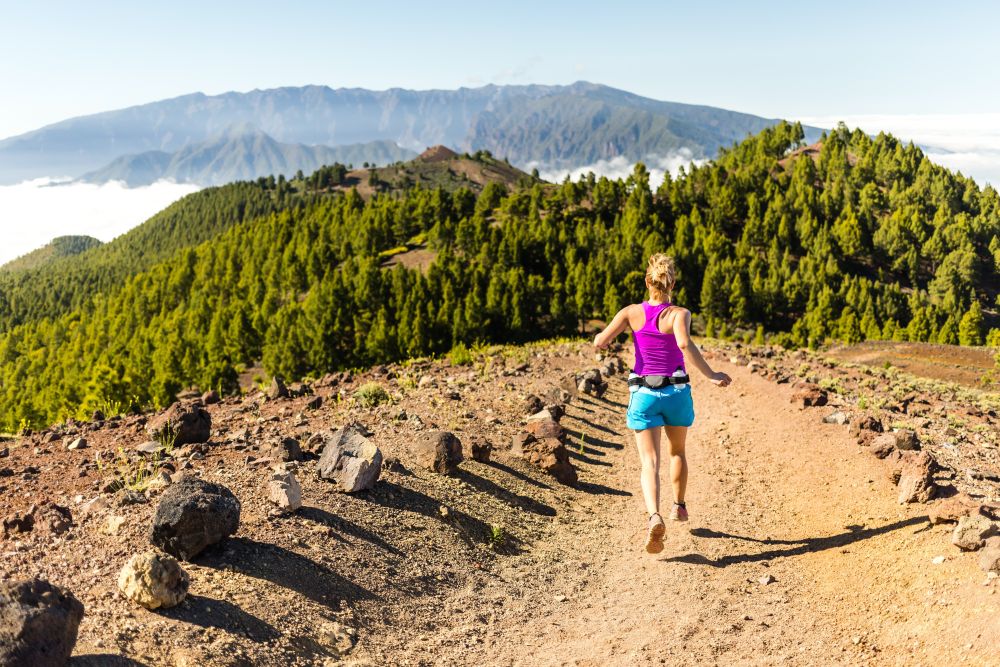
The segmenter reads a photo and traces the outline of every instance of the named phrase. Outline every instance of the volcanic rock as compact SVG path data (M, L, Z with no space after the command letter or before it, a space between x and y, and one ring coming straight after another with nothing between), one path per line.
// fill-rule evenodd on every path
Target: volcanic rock
M414 442L414 450L417 461L420 466L430 471L445 474L453 472L464 459L461 441L451 432L435 430L423 434Z
M154 517L150 537L152 543L164 551L182 560L189 561L207 548L218 543L238 530L241 511L241 503L227 487L189 476L181 479L165 491Z
M41 579L0 582L0 665L7 667L32 667L64 665L68 662L76 642L79 626L84 613L84 606L70 592Z
M179 446L184 444L206 442L210 439L212 422L210 414L203 407L190 403L175 402L166 411L150 420L145 428L151 437L161 441L169 428L174 433L173 446Z

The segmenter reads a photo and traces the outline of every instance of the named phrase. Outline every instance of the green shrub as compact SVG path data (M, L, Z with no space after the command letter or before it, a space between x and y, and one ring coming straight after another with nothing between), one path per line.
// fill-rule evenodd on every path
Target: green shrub
M379 384L374 382L369 382L358 388L354 395L354 399L362 406L368 408L373 408L390 401L390 396L386 389Z

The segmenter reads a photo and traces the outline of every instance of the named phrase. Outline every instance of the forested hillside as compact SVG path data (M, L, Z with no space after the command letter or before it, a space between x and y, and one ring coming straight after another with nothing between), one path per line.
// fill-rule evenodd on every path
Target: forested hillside
M653 193L642 165L625 181L598 178L518 189L491 183L480 192L413 188L401 194L377 194L365 201L354 189L334 196L300 198L296 206L274 207L281 181L201 192L168 210L179 229L205 224L199 211L221 210L245 220L197 246L192 244L122 281L90 276L91 301L84 300L69 281L56 284L80 307L39 317L22 307L20 323L0 335L0 430L48 422L100 408L168 403L180 387L190 384L232 391L240 368L261 359L267 371L293 377L448 350L458 342L515 341L577 332L586 320L607 315L642 295L645 258L661 250L675 255L681 272L675 301L701 312L713 333L762 328L787 345L816 345L828 339L886 338L981 344L994 313L1000 280L1000 213L997 193L931 164L919 150L883 134L874 139L840 127L814 150L793 152L802 142L802 127L782 123L722 152L717 160L670 179ZM385 258L402 247L424 247L436 257L429 268L383 267ZM240 208L240 191L252 202Z
M0 272L7 271L22 271L43 266L63 257L74 256L102 244L99 240L88 236L62 236L53 239L50 243L0 266Z

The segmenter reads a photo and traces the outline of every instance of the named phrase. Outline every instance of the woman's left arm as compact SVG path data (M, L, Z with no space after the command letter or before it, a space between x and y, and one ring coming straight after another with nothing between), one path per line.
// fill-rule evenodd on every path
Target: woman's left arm
M594 345L599 349L606 349L616 337L625 330L629 323L628 316L628 306L618 312L613 319L604 330L596 335L594 341Z

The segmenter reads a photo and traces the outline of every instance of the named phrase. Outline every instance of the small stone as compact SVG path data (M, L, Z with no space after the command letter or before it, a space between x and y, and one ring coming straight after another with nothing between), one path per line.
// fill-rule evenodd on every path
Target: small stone
M278 376L274 376L266 394L269 399L275 400L281 398L286 398L290 396L289 391L282 377Z
M332 622L330 623L324 623L319 630L319 642L336 657L344 656L352 650L355 644L357 634L355 630L338 622Z
M473 460L482 463L489 463L491 458L492 448L493 450L492 444L483 440L476 440L471 443L471 453Z
M323 404L323 400L322 396L314 395L304 404L304 408L308 410L313 411L317 410L321 408Z
M907 458L901 471L898 483L899 494L898 498L899 504L914 503L925 503L934 497L937 491L937 487L933 479L934 460L927 452L922 451Z
M136 446L135 449L138 453L149 455L153 455L163 451L165 449L164 445L156 441L145 441Z
M982 505L963 492L934 503L928 510L928 518L932 524L954 523L963 517L979 511Z
M554 596L554 601L558 603L562 603L567 601L567 596L559 594Z
M214 390L210 390L203 393L201 397L201 400L204 405L211 405L219 403L221 399L218 393Z
M934 557L931 562L935 565L939 565L945 562L946 558L942 555L941 555Z
M529 394L523 401L523 414L528 415L532 415L537 413L544 408L543 401L537 396L533 394Z
M274 461L281 462L302 461L303 457L300 443L296 438L286 437L279 440L271 446L268 452L269 455Z
M439 508L439 513L442 518L447 519L450 515L450 509L445 505L441 505Z
M118 535L120 528L126 523L126 518L118 515L110 515L107 519L101 531L109 535Z
M152 438L157 439L163 438L165 434L173 433L173 446L179 446L184 444L206 442L210 439L212 422L211 417L207 410L197 404L176 402L164 412L150 420L146 427L146 431Z
M302 493L301 486L292 472L288 471L275 471L271 476L267 486L269 500L281 510L287 512L294 512L302 507Z
M775 582L776 580L772 575L768 574L759 578L758 581L761 585L768 585Z
M824 423L840 425L845 425L849 423L849 417L842 411L836 411L823 418Z
M993 575L1000 574L1000 535L987 538L980 554L979 563L980 567L986 572Z
M121 571L118 580L118 588L127 599L147 609L169 608L178 605L186 598L190 582L189 576L174 557L153 551L149 551L132 557Z
M886 433L876 437L871 441L870 450L872 454L878 458L883 459L889 456L895 449L895 439L894 435L890 433Z
M67 445L67 449L73 451L86 448L88 446L87 439L80 437L75 439Z
M419 436L414 444L415 455L420 466L432 472L447 474L455 471L457 467L464 459L461 441L452 433L447 431L430 431Z

